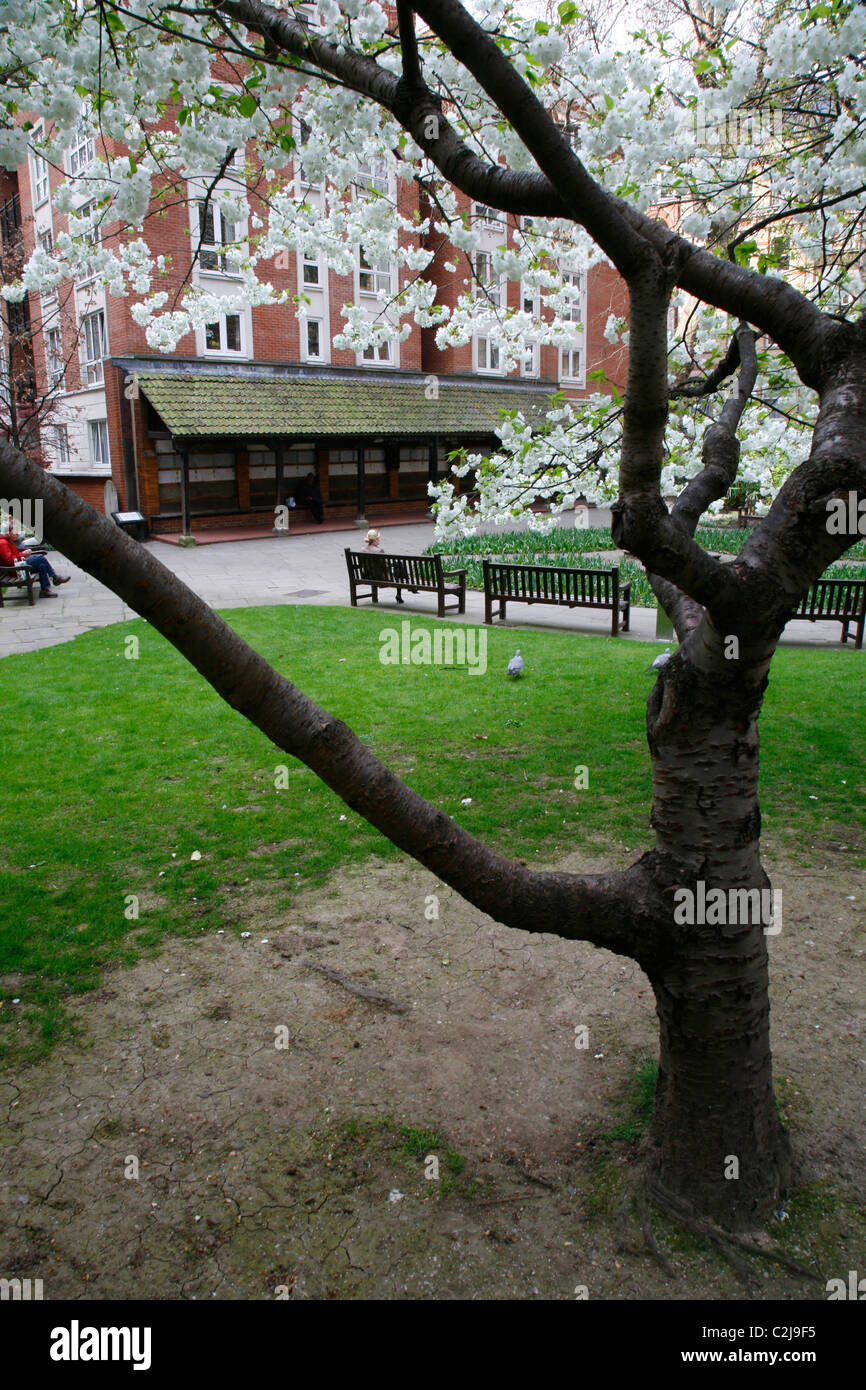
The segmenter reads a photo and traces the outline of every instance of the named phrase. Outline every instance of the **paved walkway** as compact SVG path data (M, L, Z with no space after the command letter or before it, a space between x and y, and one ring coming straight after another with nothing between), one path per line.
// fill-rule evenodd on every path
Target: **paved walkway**
M151 552L215 609L302 603L347 606L348 586L344 552L347 545L360 549L363 533L321 530L312 534L233 541L186 549L153 540L146 543ZM67 642L83 632L137 616L116 595L78 568L56 556L57 572L70 574L72 582L62 587L56 599L38 600L33 608L16 596L0 612L0 657ZM515 605L506 627L606 634L611 629L608 613ZM782 639L786 644L840 647L840 624L791 621ZM389 526L383 540L389 552L420 553L433 539L433 523ZM407 595L408 602L399 607L386 593L378 608L395 618L436 617L435 597L431 594ZM623 640L656 640L656 610L632 608L631 631ZM483 624L483 595L468 592L466 623Z

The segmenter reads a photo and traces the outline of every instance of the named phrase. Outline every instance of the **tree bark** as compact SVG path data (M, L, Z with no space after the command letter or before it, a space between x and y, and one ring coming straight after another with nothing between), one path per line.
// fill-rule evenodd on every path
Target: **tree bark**
M656 996L660 1033L660 1061L654 1113L647 1143L647 1180L657 1194L687 1199L699 1212L737 1230L759 1225L772 1212L787 1185L790 1171L789 1141L778 1117L773 1088L769 1031L768 966L765 926L775 933L781 915L770 917L769 881L760 862L760 816L757 795L759 741L757 727L771 651L726 656L733 648L706 622L686 643L702 653L699 665L682 649L664 666L648 704L647 726L654 785L652 821L670 885L694 893L694 920L683 922L673 903L662 956L644 962ZM720 910L699 906L715 888L725 892L721 921L712 920ZM749 898L729 890L758 890Z

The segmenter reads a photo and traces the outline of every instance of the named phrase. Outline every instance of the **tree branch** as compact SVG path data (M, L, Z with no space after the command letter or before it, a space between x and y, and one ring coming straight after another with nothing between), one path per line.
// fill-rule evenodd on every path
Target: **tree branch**
M702 444L703 469L684 489L673 508L672 514L693 536L701 515L712 502L725 496L735 480L739 464L740 448L736 435L742 416L755 385L758 369L754 334L747 324L740 322L735 333L736 355L741 364L736 391L730 395L723 407L718 421L710 425L705 432Z

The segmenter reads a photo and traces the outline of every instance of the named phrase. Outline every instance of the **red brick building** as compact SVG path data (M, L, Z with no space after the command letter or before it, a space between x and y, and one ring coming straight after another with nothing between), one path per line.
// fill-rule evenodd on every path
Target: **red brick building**
M608 382L623 388L627 355L603 338L608 316L623 313L624 287L611 268L597 267L582 281L572 317L580 324L580 346L569 352L536 343L518 369L505 376L494 331L462 347L436 348L434 329L411 324L407 339L358 354L332 347L332 338L344 326L340 307L351 302L375 318L411 273L404 266L369 264L359 247L352 274L340 275L303 251L282 251L268 266L274 287L303 297L304 317L289 307L263 306L224 314L181 340L171 355L155 353L129 312L133 299L106 294L94 272L47 295L30 295L14 321L30 339L42 462L101 511L140 510L153 533L274 524L274 510L311 469L316 473L327 516L365 518L427 509L427 482L443 474L449 452L463 445L484 453L496 447L494 430L504 408L542 414L551 394L560 388L575 398L597 387L589 375L601 368ZM171 297L187 276L217 297L237 293L239 283L227 242L248 245L264 211L240 151L209 197L210 170L156 199L144 233L151 251L171 261L164 287ZM33 154L15 174L0 171L1 236L28 256L37 244L50 251L63 231L86 239L95 249L116 243L123 233L88 204L86 175L99 150L83 129L57 170ZM519 234L517 220L460 199L481 234L472 262L452 247L439 249L425 276L437 282L440 302L452 307L475 277L496 305L545 313L537 292L495 276L490 254ZM425 215L416 186L391 180L383 165L360 171L410 224ZM67 176L78 179L77 221L54 208L52 193ZM323 204L323 187L307 182L300 159L287 171L312 207ZM240 223L225 208L241 189L248 214ZM407 243L423 244L417 234L406 233ZM10 337L7 305L3 341Z

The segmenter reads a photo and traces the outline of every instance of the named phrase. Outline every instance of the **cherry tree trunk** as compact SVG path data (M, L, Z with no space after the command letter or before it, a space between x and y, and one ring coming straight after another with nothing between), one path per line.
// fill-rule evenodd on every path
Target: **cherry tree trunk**
M699 643L701 670L681 653L665 666L648 703L648 734L653 766L653 823L657 837L656 855L672 899L671 917L661 938L666 944L643 962L655 992L660 1028L660 1059L654 1113L647 1143L647 1182L657 1193L687 1200L696 1210L738 1230L760 1224L777 1205L789 1179L789 1142L776 1110L770 1049L767 940L783 921L779 894L771 895L759 853L760 817L757 800L758 744L757 720L765 687L768 660L726 659L724 641L706 620Z

